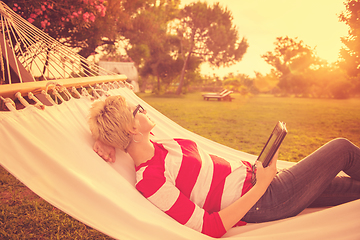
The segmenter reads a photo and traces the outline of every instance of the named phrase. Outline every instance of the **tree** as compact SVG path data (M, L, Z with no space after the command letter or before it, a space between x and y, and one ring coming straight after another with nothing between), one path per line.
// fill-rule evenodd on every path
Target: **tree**
M277 86L279 81L279 77L277 72L273 69L271 69L270 73L268 73L265 75L259 72L255 72L254 87L256 92L257 91L259 93L267 93L278 94L278 91L279 87Z
M123 32L132 27L132 20L136 17L139 10L143 8L145 0L57 0L33 0L30 2L27 0L9 0L5 3L21 16L59 41L68 46L79 50L79 54L86 58L92 54L94 54L97 47L107 44L114 44L121 36Z
M168 23L174 19L178 13L179 0L161 0L159 1L153 0L146 3L143 11L141 11L133 22L133 29L124 32L124 35L129 41L125 48L128 54L136 63L140 69L140 74L144 79L151 75L155 76L157 79L157 92L160 92L160 86L162 82L166 85L169 85L172 81L180 72L178 67L181 62L176 55L175 52L178 48L179 42L178 38L168 33Z
M348 0L343 4L345 4L346 10L342 12L339 16L339 20L349 26L348 36L340 38L342 42L345 46L340 51L341 60L340 60L339 64L342 69L344 69L352 82L354 86L355 91L360 92L360 30L360 0Z
M239 42L237 29L235 27L232 22L233 18L231 12L227 9L221 7L218 2L212 6L208 6L206 2L196 2L184 7L180 13L180 21L177 30L178 35L181 39L181 43L179 52L184 60L178 87L176 93L181 94L184 83L184 78L187 68L189 60L192 56L196 57L202 62L208 62L212 66L218 67L221 66L228 66L236 62L241 60L248 47L247 40L244 38Z
M133 60L140 69L146 66L150 66L151 72L146 71L150 69L146 67L144 72L157 76L159 80L165 76L170 82L170 70L164 70L170 67L174 70L174 64L180 64L174 53L173 48L179 49L179 41L177 36L170 36L167 31L167 23L173 19L178 15L178 7L181 0L72 0L34 0L30 5L28 1L22 0L10 0L12 7L26 19L49 34L56 39L70 47L77 49L79 54L85 57L85 58L95 53L97 48L101 46L103 51L113 57L118 57L124 55ZM120 44L126 51L119 54L118 50ZM174 62L169 65L169 59ZM179 71L176 75L180 75Z
M223 87L227 89L232 91L242 93L240 94L245 95L249 93L254 93L254 79L250 78L248 75L244 74L238 74L234 76L233 72L228 74L228 75L224 77L223 82Z
M106 15L106 3L102 0L78 0L72 1L46 0L34 0L29 5L29 1L21 0L6 1L11 8L11 4L14 11L34 25L41 29L57 40L71 47L79 47L82 49L89 39L89 32L94 30L94 26ZM87 54L81 54L86 58L90 53Z
M280 89L287 93L301 94L306 92L312 84L306 76L308 72L321 66L325 62L320 60L315 54L313 49L303 43L303 41L297 41L297 38L293 39L287 36L285 37L277 37L275 44L275 48L273 52L268 52L261 56L267 63L274 67L276 71L279 76L279 81L278 85Z

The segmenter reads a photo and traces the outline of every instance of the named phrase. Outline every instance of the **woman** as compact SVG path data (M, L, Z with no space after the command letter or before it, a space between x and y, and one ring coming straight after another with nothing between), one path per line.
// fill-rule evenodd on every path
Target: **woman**
M155 124L146 114L146 110L139 105L135 106L126 102L122 96L112 96L103 101L98 101L94 103L90 111L89 125L93 136L95 138L94 151L106 161L115 162L115 148L129 153L134 162L136 170L136 188L151 202L180 223L212 237L221 237L230 227L242 225L246 222L259 222L270 221L295 216L308 206L330 206L340 204L360 198L360 149L345 139L336 139L328 143L292 167L278 173L276 168L277 154L272 160L269 166L264 168L260 162L255 163L257 173L253 172L250 163L243 161L234 163L213 155L208 154L198 147L194 141L183 139L155 140L151 132ZM339 177L335 176L342 170L351 177ZM251 180L256 175L257 182L254 186Z

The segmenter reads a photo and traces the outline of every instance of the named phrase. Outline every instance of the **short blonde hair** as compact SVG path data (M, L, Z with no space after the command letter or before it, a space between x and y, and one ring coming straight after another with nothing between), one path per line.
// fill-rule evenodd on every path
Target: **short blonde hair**
M88 122L92 134L95 139L101 141L106 144L114 147L119 148L125 152L131 141L131 133L133 133L135 128L135 121L133 116L127 105L125 98L121 96L110 96L105 99L105 101L100 100L93 103L90 109L90 114Z

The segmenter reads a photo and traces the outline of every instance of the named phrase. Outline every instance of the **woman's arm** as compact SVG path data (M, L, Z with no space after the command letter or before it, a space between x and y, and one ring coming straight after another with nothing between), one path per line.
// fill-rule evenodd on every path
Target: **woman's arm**
M229 229L242 219L242 218L259 199L263 195L276 173L276 164L277 156L275 156L269 166L264 169L259 161L257 164L257 184L244 195L231 205L219 212L209 213L197 205L182 193L179 190L172 182L166 181L162 171L158 172L158 168L150 168L143 167L143 170L138 170L137 182L136 187L147 199L163 211L180 223L212 237L221 237ZM147 174L144 174L145 171L151 171Z
M261 162L256 162L257 171L256 173L257 181L254 187L252 188L244 195L236 201L227 207L221 210L219 214L223 224L226 231L233 227L236 223L242 219L245 215L262 196L264 194L277 172L276 165L277 158L279 153L277 152L268 167L264 168L263 167Z
M107 145L101 141L100 140L96 140L94 144L93 149L97 154L107 162L115 162L116 160L116 151L114 147Z

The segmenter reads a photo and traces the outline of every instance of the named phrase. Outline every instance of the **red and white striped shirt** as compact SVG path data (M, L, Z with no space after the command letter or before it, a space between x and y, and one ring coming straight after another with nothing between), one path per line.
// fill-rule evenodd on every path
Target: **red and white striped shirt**
M226 231L219 216L218 212L232 203L243 195L252 187L251 180L251 167L250 163L244 161L232 162L231 163L219 157L209 154L199 148L194 141L182 139L172 139L153 142L155 149L154 157L136 168L136 188L151 202L180 223L212 237L221 237ZM243 225L244 223L240 221L237 225Z

